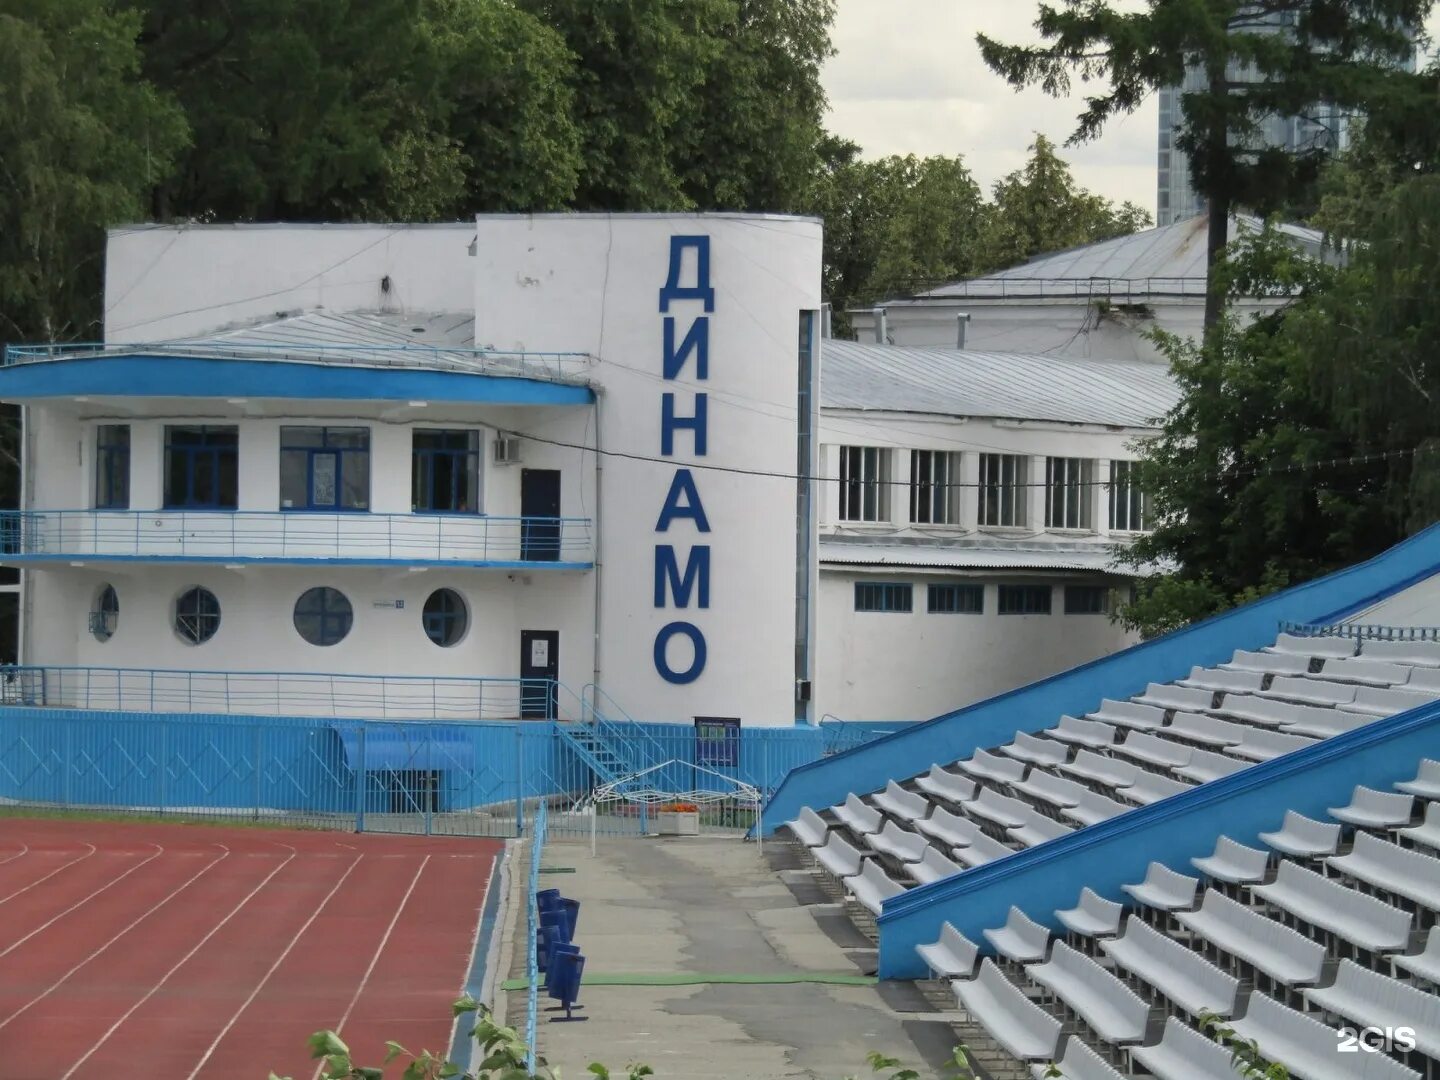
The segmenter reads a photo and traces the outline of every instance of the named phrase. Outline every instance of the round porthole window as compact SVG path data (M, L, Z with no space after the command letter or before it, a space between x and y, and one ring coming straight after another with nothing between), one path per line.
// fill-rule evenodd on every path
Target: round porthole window
M102 642L107 641L113 636L118 626L119 608L118 596L113 586L107 584L100 590L90 615L90 631L97 640Z
M443 588L433 592L425 602L422 613L424 631L431 641L442 647L449 647L458 643L464 636L468 627L468 613L463 598L454 590Z
M301 595L295 605L293 619L296 630L304 640L313 645L322 646L335 645L347 636L353 624L353 611L350 601L338 590L327 587L316 587L308 590Z
M175 602L174 615L174 628L178 637L188 644L196 645L207 641L215 635L220 624L221 612L219 601L210 590L196 586L183 591Z

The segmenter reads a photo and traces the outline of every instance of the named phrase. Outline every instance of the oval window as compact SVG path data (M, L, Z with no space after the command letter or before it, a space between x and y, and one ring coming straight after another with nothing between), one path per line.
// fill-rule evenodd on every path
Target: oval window
M295 605L293 619L296 630L305 641L316 646L331 646L343 640L349 634L353 621L353 609L348 599L338 590L327 587L316 587L308 590L301 595Z
M94 637L101 642L108 641L114 634L118 626L119 606L117 594L113 586L106 584L99 593L90 616L90 630Z
M211 639L218 630L221 617L220 604L214 594L207 589L196 586L183 591L175 602L174 619L174 629L180 639L188 644L197 645Z
M431 641L442 647L451 647L463 638L468 627L468 613L463 598L454 590L443 588L432 593L426 601L421 615L425 632Z

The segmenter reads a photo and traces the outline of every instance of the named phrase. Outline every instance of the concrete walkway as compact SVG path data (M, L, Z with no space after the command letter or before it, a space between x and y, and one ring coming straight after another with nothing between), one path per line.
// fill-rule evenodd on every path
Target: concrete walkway
M956 1016L936 1014L905 986L864 985L874 966L874 952L831 903L801 904L820 899L796 867L794 848L767 843L763 859L753 843L702 838L602 838L595 858L582 843L552 842L545 852L541 887L555 887L582 903L576 939L586 957L583 1023L556 1022L542 991L538 1043L541 1054L569 1078L585 1075L590 1062L601 1061L614 1071L634 1061L651 1065L661 1080L775 1080L786 1077L831 1080L871 1074L864 1055L874 1049L938 1073L959 1039L950 1023ZM525 975L525 874L515 872L500 969L516 979ZM524 990L498 994L497 1011L523 1032L527 1000ZM794 982L766 984L725 982L730 975L791 980L832 977L858 985ZM645 975L703 980L690 985L635 985ZM627 985L604 985L620 976Z

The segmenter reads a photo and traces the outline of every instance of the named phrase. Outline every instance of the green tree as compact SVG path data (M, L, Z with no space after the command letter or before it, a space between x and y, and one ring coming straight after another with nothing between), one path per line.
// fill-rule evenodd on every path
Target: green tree
M1148 0L1141 10L1129 12L1103 0L1064 0L1060 5L1042 4L1037 26L1045 42L1038 46L1013 46L979 35L984 61L1017 88L1038 84L1054 96L1068 94L1073 76L1102 85L1088 95L1072 142L1094 138L1113 117L1131 112L1154 90L1181 85L1188 66L1203 72L1204 89L1183 94L1176 146L1189 156L1192 180L1210 207L1206 263L1213 272L1226 247L1229 214L1241 206L1264 215L1307 203L1327 152L1319 146L1291 153L1264 146L1258 136L1266 119L1313 113L1320 102L1340 112L1382 114L1415 103L1421 91L1417 78L1400 68L1413 54L1415 36L1431 6L1430 0ZM1208 328L1220 320L1224 290L1214 282L1207 293L1205 321Z
M1015 265L1042 253L1053 252L1138 231L1154 224L1148 212L1128 201L1118 207L1109 200L1078 187L1068 164L1057 155L1054 145L1044 135L1037 135L1025 165L994 184L993 199L980 240L981 249L976 262L990 269Z

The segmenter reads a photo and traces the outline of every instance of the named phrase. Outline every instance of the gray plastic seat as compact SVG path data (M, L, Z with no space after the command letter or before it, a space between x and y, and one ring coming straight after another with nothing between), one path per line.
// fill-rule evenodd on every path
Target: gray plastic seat
M965 805L965 812L972 817L977 817L993 822L1003 828L1017 827L1025 823L1028 805L1021 801L998 793L993 788L982 788L976 799Z
M881 831L868 837L868 845L877 853L889 856L902 863L918 862L922 857L929 846L925 837L913 832L907 831L894 821L887 821Z
M1200 885L1199 879L1178 873L1158 862L1151 861L1144 879L1141 883L1128 883L1121 886L1122 890L1139 902L1160 911L1171 911L1186 910L1194 907L1196 893Z
M1056 807L1074 806L1089 789L1078 783L1065 779L1043 769L1032 770L1025 780L1011 786L1014 791L1036 801Z
M1161 1041L1153 1046L1132 1048L1131 1057L1159 1080L1236 1080L1239 1074L1233 1064L1229 1050L1188 1026L1176 1017L1166 1019Z
M977 750L970 759L958 763L958 768L970 775L982 779L1004 784L1023 779L1027 766L1019 761L993 754L985 750Z
M922 795L906 790L891 779L884 790L871 797L875 806L887 813L904 821L915 822L928 816L933 805Z
M1251 887L1252 895L1309 923L1372 952L1394 952L1407 946L1412 917L1407 913L1289 861L1281 861L1276 879L1271 883Z
M1289 1067L1291 1075L1309 1080L1419 1080L1420 1074L1384 1055L1367 1053L1338 1054L1340 1034L1315 1017L1287 1008L1266 995L1257 993L1250 997L1244 1018L1229 1022L1236 1037L1255 1041L1263 1057L1282 1062Z
M1248 884L1263 881L1268 867L1269 856L1267 852L1240 844L1221 835L1211 856L1191 858L1191 865L1207 878L1234 884Z
M842 879L858 873L864 860L862 853L852 845L838 832L832 832L827 840L822 846L812 849L816 860L833 875Z
M936 764L929 772L915 779L916 786L930 794L953 803L963 803L974 798L977 792L977 782L970 777L957 775Z
M1267 651L1308 657L1337 658L1350 657L1356 654L1359 639L1334 636L1307 636L1282 633Z
M829 825L815 811L808 807L803 807L795 820L785 823L795 838L808 847L817 847L824 843L829 834Z
M1032 764L1052 766L1068 760L1070 755L1069 749L1065 744L1026 733L1019 732L1011 743L1001 746L1000 751L1018 760Z
M1103 722L1117 726L1145 730L1155 730L1161 728L1164 724L1166 710L1149 705L1137 704L1133 702L1104 699L1099 709L1086 715L1089 720Z
M1361 657L1409 666L1440 667L1440 641L1392 641L1368 640L1362 642L1360 652Z
M1060 812L1061 816L1075 821L1082 825L1093 825L1127 811L1132 808L1093 792L1087 792L1074 806L1062 808Z
M1072 1036L1066 1042L1063 1054L1056 1064L1063 1080L1126 1080L1125 1076L1106 1062L1100 1055L1079 1038ZM1032 1065L1031 1072L1033 1080L1043 1080L1052 1075L1047 1063Z
M1177 776L1182 777L1204 784L1253 766L1253 762L1221 753L1196 749L1185 764L1173 767L1172 772Z
M1428 932L1424 947L1419 953L1412 955L1398 955L1391 958L1394 966L1435 986L1440 987L1440 929L1433 925Z
M1132 763L1118 760L1088 751L1081 750L1073 761L1059 766L1061 772L1099 783L1112 788L1125 787L1134 783L1140 771L1139 767Z
M1410 674L1410 665L1373 659L1367 651L1362 651L1362 657L1328 659L1322 664L1320 676L1328 680L1352 682L1361 685L1387 687L1406 682Z
M1290 986L1310 984L1319 980L1326 958L1325 947L1275 919L1268 918L1214 890L1205 890L1200 908L1191 912L1178 912L1175 917L1179 923L1195 934L1234 956L1250 964L1280 984Z
M1034 811L1030 811L1028 819L1023 825L1007 829L1007 836L1026 847L1031 847L1074 831L1071 827Z
M983 833L979 833L969 845L955 848L953 852L954 857L968 868L985 864L1015 853L1014 849Z
M860 836L879 832L885 821L884 816L876 809L866 803L854 793L850 793L842 803L832 807L832 811L838 820Z
M1100 948L1117 965L1150 985L1181 1009L1194 1017L1206 1010L1224 1018L1234 1012L1239 980L1227 974L1194 951L1155 930L1138 917L1132 915L1126 922L1121 936L1100 942Z
M1207 714L1182 712L1177 712L1165 732L1166 737L1182 739L1208 747L1221 748L1238 744L1251 726L1227 721Z
M1314 858L1332 854L1337 850L1342 830L1338 824L1316 821L1293 811L1286 811L1280 831L1259 833L1259 840L1280 853L1299 858Z
M1405 689L1421 692L1432 693L1440 693L1440 669L1419 667L1412 669L1410 677L1404 685Z
M1269 652L1257 652L1246 650L1237 650L1230 661L1220 666L1227 670L1256 672L1264 674L1285 675L1303 675L1309 672L1309 657Z
M935 811L930 818L916 824L921 832L953 848L966 846L972 843L982 834L979 826L969 818L953 814L942 808Z
M1252 671L1221 668L1207 668L1195 666L1187 678L1179 681L1179 685L1209 690L1212 694L1218 692L1254 693L1260 691L1264 682L1264 673Z
M1330 681L1318 676L1305 677L1289 676L1278 676L1271 683L1262 693L1267 696L1313 705L1331 706L1355 701L1357 687L1353 684Z
M939 977L972 979L979 958L978 947L947 921L943 923L937 942L916 945L916 951L931 973Z
M1214 711L1223 716L1230 716L1255 724L1277 728L1283 725L1302 723L1318 714L1334 712L1315 707L1254 694L1225 693Z
M1426 801L1423 822L1414 826L1402 828L1397 831L1397 836L1409 843L1423 846L1440 852L1440 802Z
M1028 918L1018 907L1012 906L1009 910L1006 922L1003 927L983 929L983 934L992 947L1005 958L1023 964L1034 963L1045 959L1050 939L1050 930Z
M1258 762L1271 760L1284 754L1299 750L1314 744L1315 740L1305 736L1256 728L1251 728L1240 743L1228 748L1225 752L1232 755Z
M1390 843L1372 834L1356 833L1354 848L1349 854L1327 858L1326 864L1332 869L1391 895L1402 897L1431 910L1440 910L1440 860L1426 854Z
M1053 739L1075 745L1091 748L1102 748L1114 743L1116 736L1116 729L1113 725L1102 722L1081 719L1065 714L1055 727L1045 730L1045 734Z
M1382 688L1361 686L1358 691L1354 702L1338 706L1343 710L1367 713L1376 716L1391 716L1427 704L1440 696L1440 692L1418 688L1404 687Z
M1125 799L1140 805L1146 805L1190 790L1194 785L1169 777L1142 770L1133 784L1116 789L1116 793Z
M862 865L859 873L844 879L844 884L857 901L878 917L881 912L882 905L884 900L905 891L903 886L889 877L877 862L866 860Z
M1281 724L1282 730L1289 733L1308 735L1318 738L1331 738L1374 722L1378 717L1373 714L1340 708L1330 709L1312 709L1305 717Z
M1072 933L1085 937L1107 937L1118 933L1124 910L1124 905L1103 898L1086 886L1081 892L1078 904L1075 908L1055 911L1056 918Z
M1048 961L1031 966L1026 973L1032 981L1050 990L1070 1007L1106 1042L1121 1044L1138 1042L1143 1038L1149 1017L1149 1005L1124 983L1091 959L1063 942L1056 942Z
M1440 761L1426 758L1420 761L1416 775L1413 779L1397 783L1394 786L1397 791L1434 800L1440 800Z
M1184 686L1172 683L1164 684L1151 682L1144 693L1133 698L1135 702L1168 710L1187 711L1208 709L1212 702L1213 692L1202 688Z
M1440 1057L1440 995L1429 993L1359 965L1353 960L1345 959L1340 962L1334 983L1327 987L1305 989L1302 993L1307 1003L1365 1026L1386 1027L1408 1027L1413 1029L1418 1049L1429 1057Z
M1115 746L1115 752L1126 757L1161 768L1167 769L1186 764L1194 751L1194 747L1145 733L1130 732L1124 740Z
M964 868L944 855L939 849L927 845L921 859L916 862L907 863L903 869L919 884L929 884L961 872Z
M982 961L978 977L971 980L954 980L952 987L960 1004L971 1017L981 1024L989 1035L1013 1057L1021 1061L1053 1061L1062 1029L1061 1021L1033 1002L1024 992L1009 981L991 959Z
M1350 802L1346 806L1329 808L1328 813L1338 821L1361 827L1376 828L1394 827L1409 824L1414 808L1414 797L1408 794L1378 791L1358 784L1352 793Z

